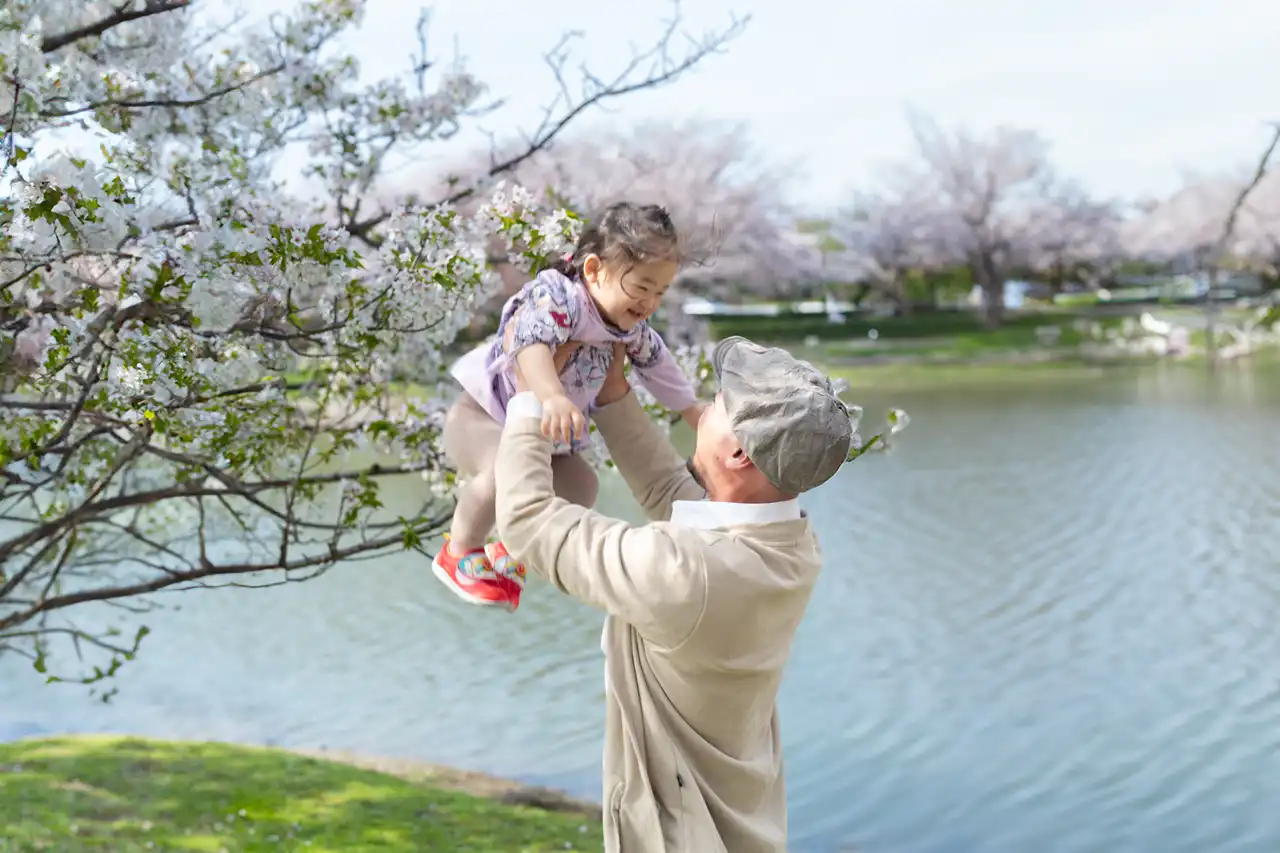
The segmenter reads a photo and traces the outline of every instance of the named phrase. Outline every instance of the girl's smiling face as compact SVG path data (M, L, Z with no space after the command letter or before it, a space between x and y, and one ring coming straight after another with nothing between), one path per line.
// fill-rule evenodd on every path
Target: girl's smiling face
M604 319L623 331L629 331L654 314L677 273L678 265L674 260L658 259L636 263L607 264L594 254L587 257L583 264L583 275L591 295Z

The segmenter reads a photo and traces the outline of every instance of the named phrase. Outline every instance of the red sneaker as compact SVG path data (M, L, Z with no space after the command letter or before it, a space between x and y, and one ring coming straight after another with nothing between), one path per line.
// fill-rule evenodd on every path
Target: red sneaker
M452 555L446 543L434 558L432 565L433 572L440 581L462 599L473 604L491 606L506 606L512 609L517 605L512 600L512 583L498 576L483 549L474 549L457 558ZM515 597L518 603L518 590Z
M485 554L493 568L500 581L504 581L508 584L512 602L511 607L513 611L518 607L520 596L525 585L527 574L525 566L514 559L501 542L494 542L485 546Z

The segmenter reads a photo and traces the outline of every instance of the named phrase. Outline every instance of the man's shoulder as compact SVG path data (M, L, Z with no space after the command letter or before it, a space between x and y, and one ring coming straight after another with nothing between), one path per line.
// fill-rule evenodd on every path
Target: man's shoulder
M678 537L687 553L696 555L696 570L703 591L702 609L696 625L682 651L698 660L731 660L749 670L763 673L784 665L792 636L802 621L821 570L821 560L806 519L710 530L689 528L667 523L673 537Z
M822 561L812 529L807 518L761 523L753 523L716 527L697 526L677 517L670 520L654 521L649 525L660 528L681 545L680 551L693 555L716 570L734 572L748 566L778 568L790 566L799 571L816 571Z
M812 585L821 569L821 555L809 521L802 519L737 525L731 527L691 531L702 541L709 588L724 584L736 587L758 588L764 591Z

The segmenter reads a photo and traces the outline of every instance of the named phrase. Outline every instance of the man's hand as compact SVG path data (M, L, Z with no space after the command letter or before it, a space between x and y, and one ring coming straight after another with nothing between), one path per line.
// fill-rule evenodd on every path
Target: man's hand
M606 406L623 398L632 390L624 371L626 360L626 348L624 344L619 343L614 345L613 358L603 384L596 398L596 405L601 406Z
M697 431L699 422L705 410L711 405L703 401L698 401L691 406L681 411L681 416L691 428Z
M553 362L557 376L563 375L566 363L581 346L581 343L574 341L568 341L556 348L553 354Z

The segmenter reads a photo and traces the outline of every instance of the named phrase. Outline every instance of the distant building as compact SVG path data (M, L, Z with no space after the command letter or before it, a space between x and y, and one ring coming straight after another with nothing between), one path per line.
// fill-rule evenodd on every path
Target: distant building
M1018 309L1024 307L1027 296L1032 286L1029 282L1018 280L1006 280L1003 286L1003 303L1005 308ZM975 307L983 307L986 303L986 293L980 285L974 285L967 300L969 304Z

